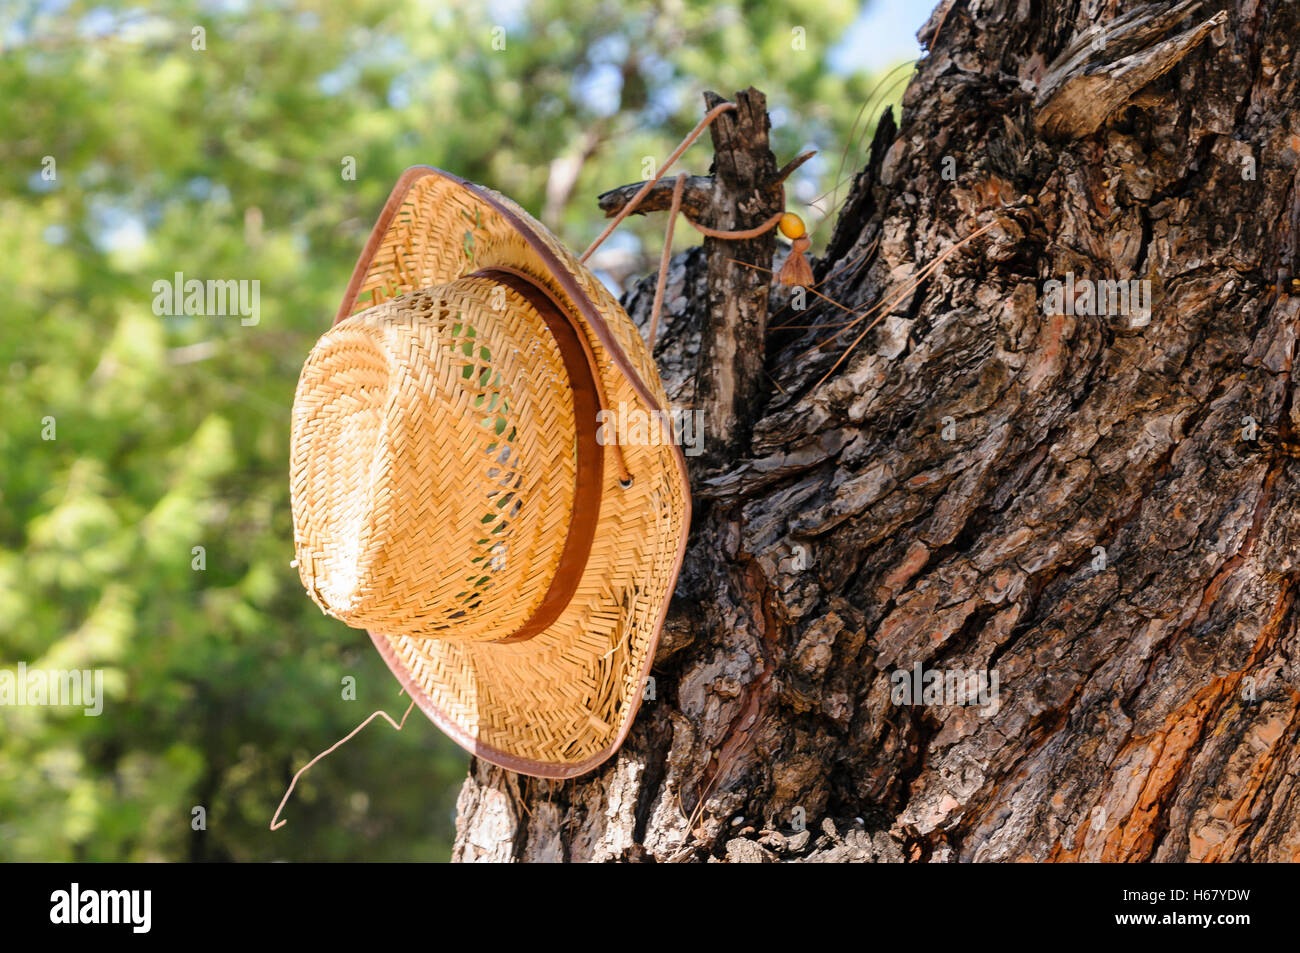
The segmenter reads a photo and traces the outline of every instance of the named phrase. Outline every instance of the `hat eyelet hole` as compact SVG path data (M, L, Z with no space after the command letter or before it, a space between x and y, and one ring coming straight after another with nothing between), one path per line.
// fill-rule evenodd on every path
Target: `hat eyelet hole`
M621 488L625 490L631 488L634 483L634 477L630 476L625 480L620 478L618 482Z

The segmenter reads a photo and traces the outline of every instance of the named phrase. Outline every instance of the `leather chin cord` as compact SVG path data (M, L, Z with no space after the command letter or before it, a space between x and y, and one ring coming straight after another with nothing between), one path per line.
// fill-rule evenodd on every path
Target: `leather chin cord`
M783 233L793 241L793 248L778 276L783 285L812 285L812 274L804 255L811 245L801 220L791 213L778 212L757 227L740 230L718 230L704 226L683 215L690 225L705 236L725 240L744 240L759 237L780 224ZM709 111L670 155L653 178L647 180L579 258L584 263L625 218L633 213L653 187L684 152L717 117L736 108L735 103L720 103ZM652 352L656 339L671 251L676 218L681 211L681 204L687 173L682 172L676 177L665 232L665 237L651 314L648 342Z

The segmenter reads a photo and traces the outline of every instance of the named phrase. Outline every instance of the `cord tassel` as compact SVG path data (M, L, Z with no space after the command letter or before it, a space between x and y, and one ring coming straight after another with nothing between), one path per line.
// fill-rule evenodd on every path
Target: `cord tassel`
M786 286L797 286L807 288L813 285L814 279L806 254L812 244L801 217L788 211L779 218L779 231L792 242L792 248L778 275L779 282Z
M790 286L811 287L815 281L806 254L811 245L810 239L804 235L793 240L791 250L786 260L779 271L778 278L783 285Z

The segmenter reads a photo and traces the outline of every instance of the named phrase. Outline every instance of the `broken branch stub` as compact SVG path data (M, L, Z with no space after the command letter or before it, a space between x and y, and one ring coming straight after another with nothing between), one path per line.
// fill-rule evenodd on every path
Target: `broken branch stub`
M774 230L742 241L707 237L704 242L708 271L709 318L702 331L695 383L695 409L702 412L706 432L703 461L705 468L717 467L743 453L747 447L754 404L761 399L770 282L776 242ZM770 123L764 94L752 87L735 95L737 109L722 116L710 127L715 154L713 166L713 194L707 224L712 228L729 231L754 228L783 210L784 201L777 163L769 144ZM704 95L709 109L723 100L710 91Z

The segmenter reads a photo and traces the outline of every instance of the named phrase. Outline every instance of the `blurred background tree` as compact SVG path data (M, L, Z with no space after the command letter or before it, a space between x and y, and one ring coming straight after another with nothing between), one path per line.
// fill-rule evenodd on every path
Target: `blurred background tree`
M843 39L864 12L853 0L743 2L550 0L302 2L17 3L0 14L0 277L8 296L0 338L0 668L104 669L107 700L100 718L67 708L0 707L0 860L425 860L449 855L455 798L468 758L416 712L400 735L379 724L308 773L286 809L287 829L271 836L266 825L294 770L378 707L398 716L407 703L365 635L321 614L303 592L295 570L286 472L290 404L302 360L328 322L377 212L402 169L417 162L440 166L513 196L579 249L601 228L597 193L643 177L645 158L660 160L701 116L702 91L762 87L773 107L774 147L781 162L810 147L823 151L790 185L792 204L808 202L833 186L844 146L850 173L862 164L861 106L873 117L900 93L907 71L876 89L886 63L859 64ZM187 278L260 280L261 318L154 315L154 281ZM661 223L634 222L604 257L608 280L653 268ZM706 172L707 143L689 152L680 168ZM193 808L205 808L207 830L193 831ZM356 700L344 700L345 677L356 678ZM682 246L699 238L680 228Z

